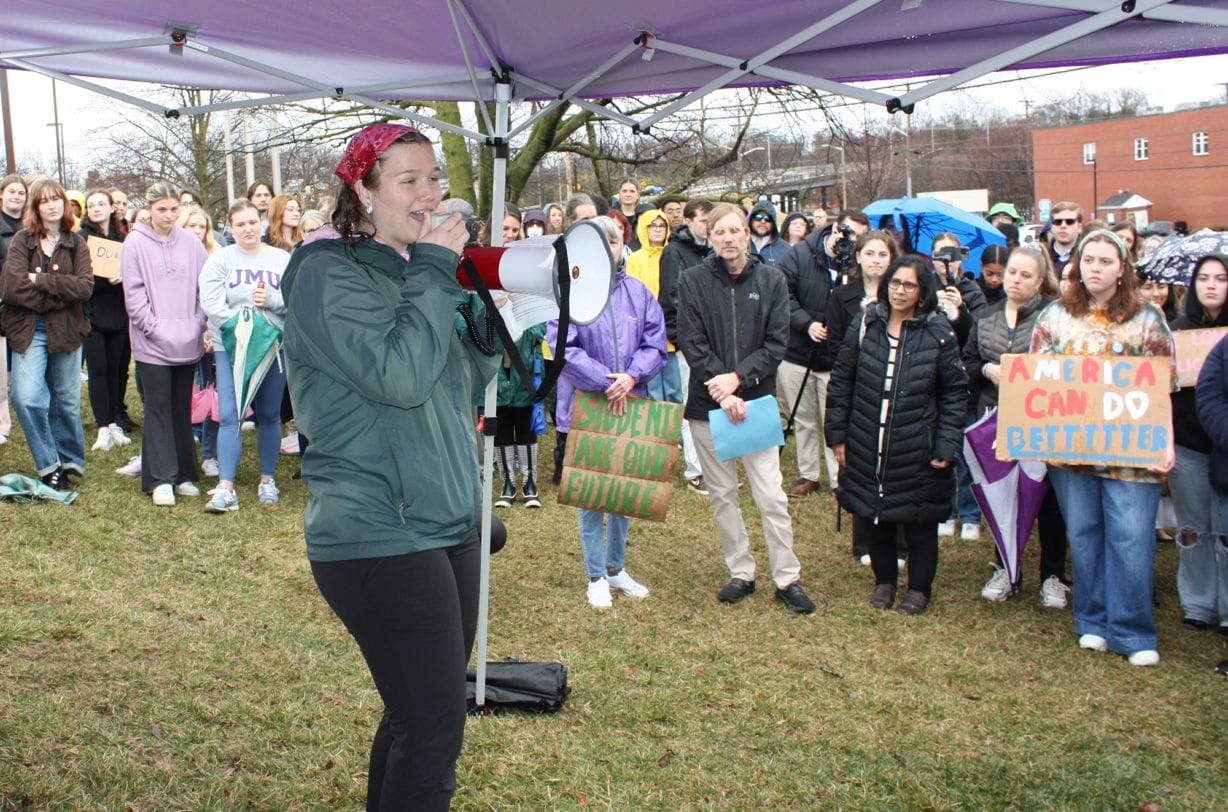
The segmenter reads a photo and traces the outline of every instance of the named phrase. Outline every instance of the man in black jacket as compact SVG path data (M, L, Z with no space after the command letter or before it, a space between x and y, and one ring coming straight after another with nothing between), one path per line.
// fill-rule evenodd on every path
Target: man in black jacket
M838 469L834 454L823 446L823 425L827 388L834 358L827 332L826 315L829 295L848 271L838 269L833 247L841 235L837 227L847 227L852 240L868 230L868 221L859 210L844 210L838 216L836 225L812 232L807 238L793 246L779 264L788 286L790 310L788 346L778 372L776 395L783 418L787 421L797 403L794 420L799 476L788 492L789 496L802 497L820 488L820 448L824 451L829 483L833 490L837 487Z
M755 563L739 505L737 459L717 460L708 412L720 408L733 424L747 420L747 401L774 395L776 370L785 352L789 322L788 293L783 275L748 253L750 235L743 208L721 203L709 215L709 236L714 252L702 264L685 269L678 282L678 344L693 370L684 415L689 421L710 494L712 511L731 579L716 595L721 602L737 603L755 590ZM815 607L800 585L800 564L792 549L793 531L781 477L777 447L771 447L740 456L753 497L759 509L777 598L792 612L811 613Z
M13 236L23 228L22 220L27 198L27 187L22 178L15 174L4 177L0 184L0 268L2 268ZM0 333L0 444L6 443L11 430L11 419L9 415L7 394L8 390L8 350L5 338Z
M677 285L680 274L687 268L701 263L711 252L707 239L707 218L714 205L704 198L696 198L687 202L682 209L683 224L673 229L671 238L661 254L658 298L663 310L668 341L674 346L678 346L677 314L678 308ZM690 490L701 495L708 495L699 459L695 451L689 421L682 422L682 442L686 469L684 475ZM683 353L674 352L669 355L677 361L679 380L678 387L685 395L689 385L689 367Z

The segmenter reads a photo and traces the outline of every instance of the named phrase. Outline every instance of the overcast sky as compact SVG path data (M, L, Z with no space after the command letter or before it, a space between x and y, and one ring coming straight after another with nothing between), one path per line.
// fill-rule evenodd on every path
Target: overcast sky
M1127 86L1141 89L1154 104L1169 112L1181 104L1215 99L1225 101L1225 85L1228 81L1228 55L1201 58L1140 63L1075 70L997 74L982 81L999 81L991 87L956 90L921 103L918 109L939 110L943 104L961 104L970 99L978 103L1023 112L1024 99L1033 104L1068 96L1082 88L1103 93ZM51 79L11 69L8 73L13 112L14 138L19 163L27 167L32 158L45 169L53 171L55 156ZM59 118L63 126L66 161L88 166L91 150L87 133L106 123L120 102L57 82ZM1008 85L999 82L1021 75L1026 78Z

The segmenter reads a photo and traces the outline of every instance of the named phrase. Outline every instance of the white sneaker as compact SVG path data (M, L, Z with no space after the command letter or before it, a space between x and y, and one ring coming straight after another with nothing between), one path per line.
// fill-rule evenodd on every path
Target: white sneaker
M9 436L0 434L0 445L5 445L8 441L8 437Z
M244 420L241 424L241 431L246 432L252 431L257 428L257 424L252 420Z
M861 565L866 566L871 566L871 558L868 553L860 556L859 561Z
M1043 582L1040 592L1043 606L1050 608L1063 609L1067 607L1070 588L1055 575L1051 575Z
M992 602L1002 602L1016 594L1017 590L1010 580L1008 572L1005 568L995 566L993 574L984 586L981 592L982 598Z
M211 498L204 508L205 512L214 513L223 513L231 511L235 511L239 509L237 497L234 491L223 487L219 487L209 491Z
M604 577L594 581L590 581L587 588L587 594L588 600L591 606L599 609L609 608L613 605L608 581Z
M218 461L215 459L205 459L202 463L201 468L203 475L215 478L219 476L220 470Z
M906 564L906 559L902 558L897 558L897 570L901 570L905 568Z
M961 529L960 538L964 541L975 541L980 539L980 528L979 524L962 524Z
M937 533L938 537L952 537L955 532L955 520L948 520L938 524Z
M133 477L140 477L142 470L141 461L141 457L138 455L130 458L129 462L125 465L115 469L115 473L126 476Z
M1153 650L1141 650L1133 653L1128 656L1128 661L1132 666L1145 667L1155 666L1159 664L1160 659L1157 651Z
M181 482L175 488L175 490L178 495L189 497L200 497L200 492L196 484L191 482Z
M269 480L260 482L258 486L258 501L262 504L275 504L279 502L279 491L274 480L270 479Z
M176 502L174 489L172 485L168 483L164 483L155 487L152 493L152 501L155 506L174 506Z
M90 451L110 451L115 445L115 441L108 426L99 428L97 438Z
M115 446L125 446L131 444L131 440L126 434L121 427L114 423L108 427Z
M625 570L621 570L616 574L608 577L607 581L609 588L618 590L630 597L639 598L646 597L650 594L648 588L635 581Z
M1080 648L1085 649L1102 652L1107 650L1107 640L1100 636L1092 634L1084 634L1079 637L1078 643Z

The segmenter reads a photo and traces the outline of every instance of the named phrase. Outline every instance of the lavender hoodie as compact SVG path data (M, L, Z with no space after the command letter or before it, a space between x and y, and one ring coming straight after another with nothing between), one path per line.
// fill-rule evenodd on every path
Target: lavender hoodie
M605 375L624 371L637 381L631 394L646 397L646 383L663 369L666 363L666 339L663 313L654 295L642 282L629 276L620 267L607 307L593 324L570 327L565 353L566 365L560 376L558 391L559 406L556 410L556 429L562 433L569 430L575 390L601 393L613 382ZM558 325L557 320L548 323L547 340L554 347Z
M126 306L130 321L132 355L137 361L160 366L175 366L193 364L204 354L202 338L207 317L199 302L198 277L208 255L197 236L175 226L166 240L162 240L148 224L137 224L126 239L121 256L121 266Z

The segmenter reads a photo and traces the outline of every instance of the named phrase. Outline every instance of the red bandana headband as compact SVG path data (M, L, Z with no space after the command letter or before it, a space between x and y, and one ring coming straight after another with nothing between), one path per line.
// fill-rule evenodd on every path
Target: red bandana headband
M348 183L352 184L364 178L374 166L381 154L393 143L407 134L418 132L413 128L402 124L380 123L366 127L351 139L334 174Z

